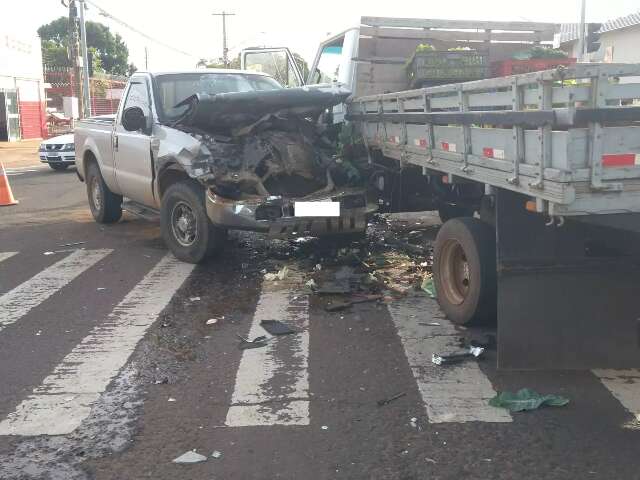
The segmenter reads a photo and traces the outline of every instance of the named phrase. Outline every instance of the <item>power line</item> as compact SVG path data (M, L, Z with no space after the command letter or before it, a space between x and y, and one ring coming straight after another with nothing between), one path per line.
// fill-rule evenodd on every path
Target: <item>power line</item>
M84 0L88 3L94 7L99 10L99 14L110 19L134 32L149 40L166 48L174 51L183 55L193 58L199 58L197 56L178 49L163 42L150 36L143 32L120 19L114 16L105 10L94 2L90 0Z

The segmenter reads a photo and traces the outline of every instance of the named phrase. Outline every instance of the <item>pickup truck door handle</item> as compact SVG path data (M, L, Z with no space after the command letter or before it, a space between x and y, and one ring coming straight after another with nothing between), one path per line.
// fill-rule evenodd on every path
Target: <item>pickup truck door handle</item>
M116 135L114 135L113 140L113 147L114 151L117 151L118 149L118 136Z

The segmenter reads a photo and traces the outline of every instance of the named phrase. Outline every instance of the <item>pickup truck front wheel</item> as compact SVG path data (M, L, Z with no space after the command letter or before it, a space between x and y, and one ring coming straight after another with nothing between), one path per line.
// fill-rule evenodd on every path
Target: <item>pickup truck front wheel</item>
M96 222L101 223L115 223L122 217L122 196L112 193L104 181L99 168L97 164L92 162L87 169L86 181L88 200L91 212Z
M191 181L183 181L171 185L166 191L162 199L161 208L161 231L165 243L177 258L188 263L199 263L223 247L226 240L227 231L213 225L208 218L205 209L205 195L203 187Z
M437 236L434 249L434 278L438 302L446 315L452 322L462 325L489 323L495 319L497 298L495 239L495 234L492 227L478 219L466 217L449 220L441 228Z

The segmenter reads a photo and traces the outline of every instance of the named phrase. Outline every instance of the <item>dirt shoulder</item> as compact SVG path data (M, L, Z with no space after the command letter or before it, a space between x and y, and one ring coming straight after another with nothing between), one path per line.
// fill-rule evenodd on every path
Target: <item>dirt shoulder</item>
M38 154L38 150L41 139L33 139L14 142L0 142L0 158L5 168L13 168L34 166L40 164Z

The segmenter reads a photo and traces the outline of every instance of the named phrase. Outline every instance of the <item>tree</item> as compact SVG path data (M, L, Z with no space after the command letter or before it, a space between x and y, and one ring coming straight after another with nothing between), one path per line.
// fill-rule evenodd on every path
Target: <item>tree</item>
M210 59L206 59L202 58L197 62L196 67L200 67L220 69L226 69L224 68L233 69L240 69L241 62L240 59L240 54L235 58L231 59L228 66L225 66L224 62L222 58Z
M88 48L93 54L93 63L94 71L101 71L116 75L126 75L134 66L128 64L129 50L119 34L112 34L108 27L100 23L88 21L86 22L87 44ZM59 66L69 66L68 56L69 36L68 18L61 17L47 24L43 25L37 30L42 41L43 53L43 60L45 64Z

